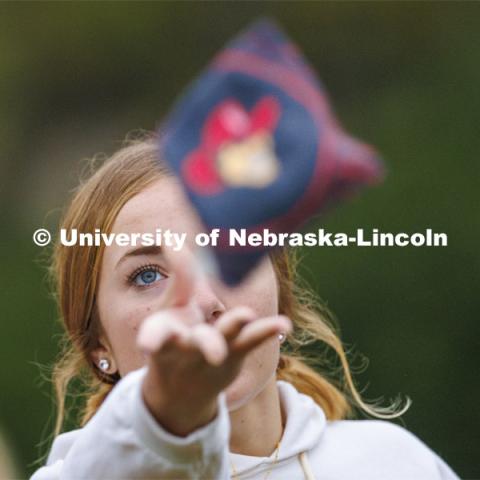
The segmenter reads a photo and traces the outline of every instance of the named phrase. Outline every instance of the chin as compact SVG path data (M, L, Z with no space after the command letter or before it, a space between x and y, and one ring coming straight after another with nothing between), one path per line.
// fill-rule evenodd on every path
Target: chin
M231 385L225 390L227 406L229 411L232 412L239 409L245 405L254 396L253 385L248 380L243 377L247 376L243 370L237 377Z
M227 405L229 412L233 412L241 408L261 393L275 374L275 367L270 371L259 372L258 369L248 369L245 364L244 367L236 378L225 391Z

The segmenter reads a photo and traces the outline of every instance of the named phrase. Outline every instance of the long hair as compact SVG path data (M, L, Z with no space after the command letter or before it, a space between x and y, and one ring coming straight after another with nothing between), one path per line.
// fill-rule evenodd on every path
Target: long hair
M399 399L386 408L364 402L354 383L348 360L339 335L335 320L297 276L297 258L293 250L279 249L270 254L279 286L279 312L286 315L293 321L294 329L283 346L277 370L277 378L292 383L299 391L308 395L324 410L329 421L353 417L356 408L376 418L393 418L401 415L409 408L410 399L402 409ZM66 399L72 395L69 386L80 383L84 398L76 421L82 426L94 415L119 378L102 374L93 362L91 353L98 345L101 326L96 305L96 297L104 246L63 246L58 239L54 247L51 269L60 316L65 332L62 351L53 369L53 380L57 403L57 413L54 434L61 433L66 417ZM160 163L156 136L152 134L145 134L140 138L127 140L122 148L105 161L98 169L92 168L86 179L81 181L65 211L59 225L68 231L75 228L80 232L93 233L97 228L108 235L120 210L127 201L160 178L171 175L165 166Z

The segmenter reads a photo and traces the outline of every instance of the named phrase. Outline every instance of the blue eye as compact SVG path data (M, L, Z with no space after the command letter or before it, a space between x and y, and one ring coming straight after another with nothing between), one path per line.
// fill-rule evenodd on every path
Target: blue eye
M156 266L147 266L143 267L132 274L130 278L131 283L137 286L143 287L151 285L160 280L161 280L167 277L162 274Z

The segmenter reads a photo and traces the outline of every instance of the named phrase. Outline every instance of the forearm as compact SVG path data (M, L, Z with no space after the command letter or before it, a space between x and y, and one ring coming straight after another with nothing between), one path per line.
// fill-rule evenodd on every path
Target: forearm
M181 437L185 437L192 432L203 427L214 420L218 412L218 395L213 394L207 397L204 395L194 395L191 393L184 393L179 395L178 389L173 388L171 393L168 395L168 388L160 380L158 375L153 368L149 368L143 380L141 390L143 401L145 405L158 424L162 426L165 430L173 435Z

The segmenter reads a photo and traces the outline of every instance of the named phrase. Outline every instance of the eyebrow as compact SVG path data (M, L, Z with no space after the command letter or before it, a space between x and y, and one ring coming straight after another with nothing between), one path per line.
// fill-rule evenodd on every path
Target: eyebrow
M121 257L117 263L115 267L116 269L123 262L128 258L143 255L153 254L157 255L162 253L162 246L154 245L152 246L144 246L131 250Z

